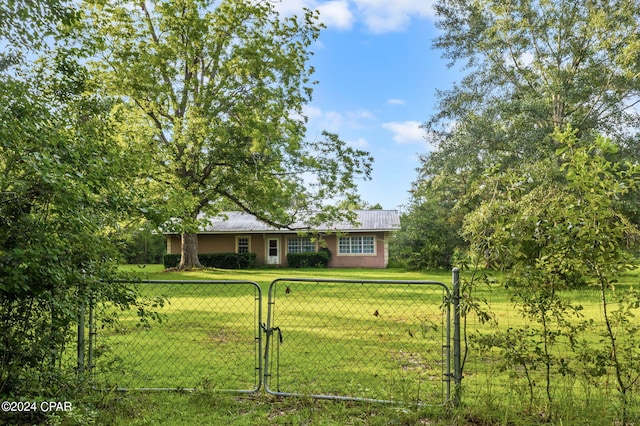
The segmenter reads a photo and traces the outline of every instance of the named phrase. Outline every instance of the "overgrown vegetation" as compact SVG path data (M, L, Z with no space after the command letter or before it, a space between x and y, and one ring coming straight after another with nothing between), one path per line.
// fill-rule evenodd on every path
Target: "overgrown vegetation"
M546 415L552 418L555 412L552 385L552 375L576 376L575 368L564 358L557 356L556 345L568 345L575 353L584 353L583 360L592 360L584 371L595 375L613 373L617 386L622 422L626 424L628 405L627 394L638 379L638 343L635 329L627 327L638 304L637 294L631 289L625 297L614 291L616 278L624 271L635 268L638 262L632 250L640 240L638 229L619 211L618 200L628 192L636 190L640 177L637 164L613 162L607 159L618 150L608 139L600 137L591 143L577 140L576 131L569 130L553 135L559 145L557 157L530 165L520 173L511 171L489 177L481 191L488 191L478 209L465 218L465 234L471 242L471 251L487 263L504 271L504 284L510 295L510 301L518 308L526 322L524 326L496 331L491 338L482 337L481 348L498 347L509 364L520 366L528 380L530 405L535 401L534 383L529 373L536 368L544 368ZM582 306L563 295L563 291L586 285L595 286L600 296L603 323L596 324L606 344L597 345L583 334L587 330L592 331L590 322L576 321L582 317ZM627 301L613 311L609 299L612 294ZM628 349L623 356L617 347L622 341ZM608 354L607 359L594 353Z
M63 3L51 1L18 2L0 5L0 14L12 18L0 20L0 42L9 47L0 54L0 395L3 401L69 400L76 399L90 388L82 372L86 366L67 355L76 348L74 328L82 322L86 306L91 302L124 308L138 305L142 316L145 308L139 304L135 286L121 284L105 287L101 281L119 276L117 268L118 252L114 242L114 231L123 219L134 214L138 192L133 184L140 171L137 151L121 139L110 123L116 119L117 100L93 95L94 82L74 51L46 44L58 36L57 22L72 23L75 17L74 12ZM26 419L38 423L46 414L42 409L30 413L25 417L3 410L0 422L19 422ZM50 34L47 40L37 39L36 34ZM40 60L28 62L36 55ZM17 16L22 21L14 26Z

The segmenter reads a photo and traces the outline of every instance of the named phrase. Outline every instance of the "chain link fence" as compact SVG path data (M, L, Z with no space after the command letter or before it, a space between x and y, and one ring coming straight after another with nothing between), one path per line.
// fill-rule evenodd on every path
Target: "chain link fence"
M429 282L404 282L279 279L272 283L269 290L269 337L267 341L265 385L269 392L279 395L311 395L316 398L339 399L343 396L353 399L439 404L448 401L450 386L450 297L448 288L441 283Z
M538 312L515 302L509 292L478 289L460 298L459 272L453 269L453 286L431 281L340 280L283 278L271 282L266 298L260 285L250 281L156 281L139 283L146 304L143 311L121 311L117 321L107 321L110 307L103 307L99 315L89 308L79 316L87 318L90 326L78 328L78 366L90 366L96 383L121 389L203 389L255 392L262 388L277 396L310 396L315 398L456 405L462 400L476 403L520 407L527 412L554 401L571 399L579 409L602 403L601 412L614 419L621 400L620 382L628 385L625 396L629 414L638 417L640 382L639 328L635 319L640 313L639 303L623 298L608 306L622 376L617 378L599 294L583 289L562 295L575 309L562 305L543 321ZM485 317L470 304L474 301L489 314ZM493 317L496 321L480 321ZM104 318L96 324L95 317Z
M143 310L120 312L118 321L98 325L96 342L92 357L92 363L96 382L120 389L206 389L255 392L261 385L261 359L262 335L261 322L262 293L259 285L249 281L150 281L140 283L142 295L147 302Z
M202 389L256 392L264 383L266 391L278 395L304 395L320 398L443 404L449 400L453 383L451 334L452 300L448 287L441 283L428 281L371 281L279 279L270 284L268 300L263 300L261 286L250 281L153 281L140 283L142 296L147 301L143 311L119 311L118 321L89 325L89 362L96 381L105 386L140 390ZM268 308L268 315L263 319L263 306ZM108 309L99 316L109 318Z

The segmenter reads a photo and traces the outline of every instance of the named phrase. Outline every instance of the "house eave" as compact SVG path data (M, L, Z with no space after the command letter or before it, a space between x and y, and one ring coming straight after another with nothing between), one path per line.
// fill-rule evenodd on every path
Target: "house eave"
M200 231L196 233L199 235L221 235L244 234L288 234L292 235L305 234L318 234L333 235L338 234L361 233L397 232L400 229L352 229L350 230L239 230L217 231ZM181 235L178 233L164 233L164 235Z

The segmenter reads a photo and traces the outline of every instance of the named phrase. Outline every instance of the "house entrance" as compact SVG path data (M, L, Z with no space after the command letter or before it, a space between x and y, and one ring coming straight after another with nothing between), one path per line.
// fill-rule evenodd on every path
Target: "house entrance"
M277 265L281 264L280 257L280 238L269 238L267 241L267 264L272 265Z

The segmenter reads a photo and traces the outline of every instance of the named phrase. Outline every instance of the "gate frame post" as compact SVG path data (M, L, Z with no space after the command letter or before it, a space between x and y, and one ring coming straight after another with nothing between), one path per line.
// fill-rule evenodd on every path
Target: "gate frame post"
M95 305L93 297L93 293L91 291L89 299L89 322L88 327L89 331L88 344L87 367L90 374L93 374L94 368L94 355L95 341L97 333L95 315Z
M461 328L460 301L460 271L457 267L452 269L452 278L453 290L452 301L454 310L453 321L453 367L454 391L452 401L453 407L458 407L460 404L461 385L462 377L461 352L461 338L460 340Z
M85 365L85 305L83 300L78 308L77 327L77 372L80 374L84 373Z

